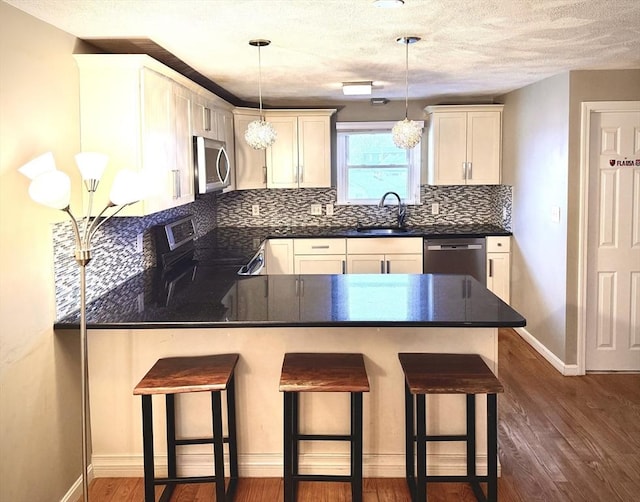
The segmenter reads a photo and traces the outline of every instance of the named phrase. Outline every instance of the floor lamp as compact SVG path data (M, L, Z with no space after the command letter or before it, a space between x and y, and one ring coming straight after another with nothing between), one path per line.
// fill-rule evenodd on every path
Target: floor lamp
M124 169L118 172L114 180L110 194L110 201L97 216L92 217L92 209L93 197L108 161L108 157L102 153L84 152L76 155L75 159L88 193L88 206L84 220L77 221L70 209L71 180L67 174L56 169L53 153L48 152L32 160L20 168L19 172L30 178L29 195L35 201L43 205L66 212L71 220L75 242L75 259L80 268L80 329L81 351L82 433L82 488L84 501L89 502L88 479L88 435L89 425L88 372L86 313L86 266L91 259L91 240L102 224L126 206L140 200L142 186L138 173Z

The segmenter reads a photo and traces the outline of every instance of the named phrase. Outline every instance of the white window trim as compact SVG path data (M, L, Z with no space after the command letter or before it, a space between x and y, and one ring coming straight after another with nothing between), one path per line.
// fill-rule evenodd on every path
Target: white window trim
M345 132L390 131L396 123L395 121L377 121L373 122L340 122L336 123L337 138L337 198L336 205L375 205L380 201L376 200L364 200L357 203L346 200L347 171L343 162L345 144L344 137L341 137L340 133ZM420 194L421 164L422 151L421 144L409 151L409 157L411 166L409 183L413 190L413 196L412 200L408 202L403 199L403 203L411 205L421 205ZM424 131L424 121L416 121L423 129ZM421 142L424 141L424 133Z

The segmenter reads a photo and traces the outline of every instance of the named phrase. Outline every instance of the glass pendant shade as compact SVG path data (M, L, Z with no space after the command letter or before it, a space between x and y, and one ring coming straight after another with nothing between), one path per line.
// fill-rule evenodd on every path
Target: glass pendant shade
M414 121L407 118L396 123L392 129L392 138L395 145L400 148L409 149L413 148L421 141L422 129L421 125Z
M83 180L100 180L108 162L108 156L105 154L93 152L84 152L76 154L75 159Z
M57 170L53 170L41 174L31 181L28 192L31 198L38 203L48 207L61 210L67 208L70 202L71 184L69 176L65 173Z
M265 149L273 144L278 136L272 124L261 118L249 123L245 135L246 142L255 150Z
M47 152L31 160L18 169L20 173L33 180L40 175L46 172L55 171L56 167L54 158L52 152Z
M138 173L128 169L121 169L116 175L113 182L110 193L110 202L116 206L130 204L138 201L143 198L142 178Z

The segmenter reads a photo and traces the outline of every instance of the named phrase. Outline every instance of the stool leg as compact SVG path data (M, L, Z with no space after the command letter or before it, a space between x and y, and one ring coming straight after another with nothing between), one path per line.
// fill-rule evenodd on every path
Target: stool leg
M488 458L487 462L488 468L487 498L488 502L497 502L497 440L497 398L496 394L488 394L487 397L487 454Z
M144 472L144 482L145 502L155 502L154 479L154 458L153 435L152 404L152 395L142 395L142 410L143 432L143 450Z
M232 493L235 489L235 484L239 475L238 470L237 436L236 417L235 392L235 377L233 372L227 386L226 396L227 398L227 413L228 433L229 455L230 477L230 490Z
M300 393L293 393L292 400L293 411L291 424L292 430L292 472L293 478L292 482L293 488L293 495L294 501L297 500L299 482L296 478L299 474L299 445L300 447L299 438L299 413Z
M427 465L426 414L426 400L424 394L416 394L416 408L417 412L416 417L417 424L416 429L417 457L416 501L420 502L425 502L427 494Z
M414 412L414 398L407 383L405 381L405 462L407 483L411 494L412 500L415 496L415 443L414 439L415 435Z
M294 393L288 392L283 392L284 406L284 447L283 451L284 471L284 502L294 502L293 475L292 457L293 453L293 445L294 439L293 437Z
M476 482L476 444L475 421L475 394L466 394L466 429L467 439L466 443L467 469L467 476L472 484Z
M168 478L177 478L176 453L175 417L175 395L171 394L166 394L165 398L166 406L166 427L167 449Z
M362 495L363 447L363 399L362 392L351 392L351 452L352 502L362 502Z
M221 397L220 391L211 391L211 397L213 436L214 464L216 482L216 501L225 501L226 497L225 492L224 467L224 458L223 439L222 420Z

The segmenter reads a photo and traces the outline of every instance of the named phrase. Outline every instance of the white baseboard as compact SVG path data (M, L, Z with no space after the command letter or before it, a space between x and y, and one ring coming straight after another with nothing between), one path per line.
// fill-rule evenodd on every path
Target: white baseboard
M558 371L565 376L579 376L578 365L576 364L566 364L560 359L535 337L524 328L514 328L517 333Z
M81 475L62 498L59 502L75 502L79 500L83 495L82 490L82 475ZM88 482L90 483L94 476L93 469L92 465L88 465Z
M143 459L141 455L129 456L118 456L94 455L92 459L95 477L143 477ZM283 472L282 455L278 454L239 455L239 477L281 477ZM372 478L405 477L404 453L399 454L363 455L363 476ZM349 454L301 454L300 461L300 472L305 473L313 472L327 474L349 474ZM463 475L466 471L466 454L434 454L428 456L429 475ZM194 453L178 455L178 476L187 476L210 475L212 471L213 459L211 454ZM167 457L158 455L156 459L156 476L166 476ZM486 455L478 454L477 473L486 473ZM225 455L225 468L228 473L228 460Z

